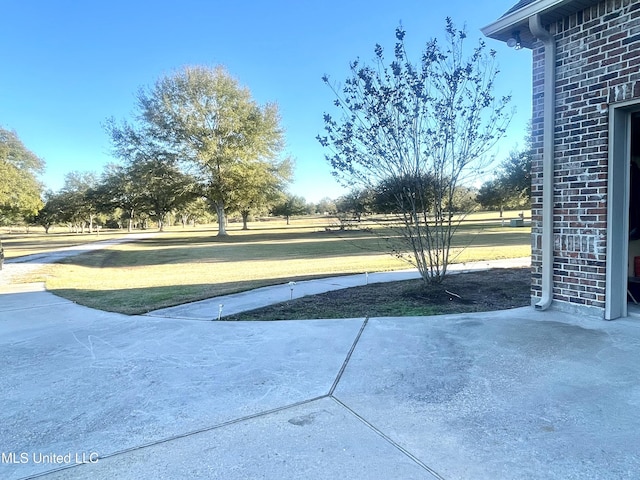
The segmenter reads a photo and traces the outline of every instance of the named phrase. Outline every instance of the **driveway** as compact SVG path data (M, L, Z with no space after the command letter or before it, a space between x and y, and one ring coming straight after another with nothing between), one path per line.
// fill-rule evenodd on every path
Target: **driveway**
M635 319L610 322L524 308L509 311L436 317L233 323L143 316L130 317L87 309L44 292L41 285L3 286L0 295L0 454L0 478L95 479L211 478L216 479L352 479L381 478L406 479L634 479L640 477L640 327Z

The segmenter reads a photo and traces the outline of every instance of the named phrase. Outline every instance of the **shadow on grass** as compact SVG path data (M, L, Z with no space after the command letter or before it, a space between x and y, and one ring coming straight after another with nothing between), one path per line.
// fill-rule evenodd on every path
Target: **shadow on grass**
M124 249L106 249L89 252L65 259L61 263L93 268L147 266L172 264L207 263L225 263L243 261L283 260L335 258L347 256L360 256L388 254L389 250L385 248L384 241L376 237L361 237L352 241L334 237L312 240L298 236L294 237L300 242L284 241L269 243L255 241L247 242L215 242L203 245L201 241L189 243L182 241L137 242L143 249L128 250Z
M347 256L386 255L392 254L392 247L398 248L398 236L390 237L362 232L335 232L293 232L233 234L226 237L196 238L171 238L159 236L140 240L133 244L141 247L131 250L126 247L94 251L66 259L62 263L93 268L148 266L156 265L200 263L224 263L255 260L302 260L307 259L312 261ZM484 238L476 234L459 234L453 247L469 245L475 248L489 247L498 248L530 243L530 234L511 232L498 235L491 233Z
M350 318L394 316L423 316L501 310L529 305L531 292L531 272L529 268L511 268L451 275L441 284L427 286L420 280L382 283L350 288L314 295L252 311L224 317L227 321ZM146 288L123 289L102 291L77 289L55 289L52 293L92 308L131 315L140 314L163 308L270 285L282 284L289 280L304 281L315 277L306 276L286 279L279 278L255 282L241 282L218 285L200 284Z
M231 282L212 284L192 284L104 290L73 288L53 288L47 289L50 293L87 307L105 311L130 315L138 315L164 308L180 305L268 286L285 284L290 281L299 282L322 278L329 278L333 275L306 275L239 282ZM340 276L345 274L339 273L333 276Z

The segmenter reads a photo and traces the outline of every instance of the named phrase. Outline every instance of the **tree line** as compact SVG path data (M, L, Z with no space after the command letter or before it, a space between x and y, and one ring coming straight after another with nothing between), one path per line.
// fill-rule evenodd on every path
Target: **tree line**
M284 137L276 104L259 105L252 98L248 89L242 86L221 66L213 68L190 67L159 79L152 87L139 89L136 97L135 114L128 120L106 119L105 129L111 141L113 156L120 162L107 165L102 174L75 172L67 174L63 188L58 192L43 192L37 177L44 168L44 162L22 144L15 133L3 130L0 139L0 223L38 223L48 231L53 224L66 223L78 230L93 229L94 223L126 224L129 230L152 219L162 231L167 216L173 215L183 222L217 218L219 235L226 235L226 217L229 212L240 214L246 227L249 216L275 209L287 215L296 214L299 201L285 192L293 171L293 160L283 155Z
M180 224L184 227L191 225L206 224L216 221L216 211L210 200L203 196L195 180L180 172L167 170L166 166L134 165L130 170L120 165L111 164L107 166L101 177L89 172L71 172L66 175L63 188L57 193L48 193L43 207L33 219L32 223L44 226L46 233L54 225L64 224L77 233L91 232L103 227L132 230L151 228L151 224L162 232L166 224ZM242 221L244 229L248 229L249 216L273 215L282 216L288 220L291 216L315 213L315 205L307 202L303 197L275 191L273 197L268 201L253 204L251 209L226 209L227 213Z
M92 231L100 227L128 229L148 228L152 222L160 229L167 222L185 225L205 224L216 220L215 211L208 199L201 193L197 180L175 166L159 161L139 161L107 164L102 173L73 171L66 174L62 188L58 192L46 191L37 178L44 168L44 161L27 149L14 132L0 128L0 225L41 225L47 233L53 225L66 225L72 231L80 233ZM288 222L291 216L317 214L337 217L343 226L357 222L365 215L398 213L394 189L390 181L384 181L372 188L354 188L338 198L325 197L315 203L307 202L304 197L285 193L283 184L268 192L262 191L262 201L257 201L258 195L254 196L249 208L232 208L227 211L242 221L246 229L249 216L272 215L284 217ZM530 197L530 149L512 151L508 158L501 163L494 178L484 183L480 189L463 186L456 189L452 210L461 212L477 209L507 209L528 208Z

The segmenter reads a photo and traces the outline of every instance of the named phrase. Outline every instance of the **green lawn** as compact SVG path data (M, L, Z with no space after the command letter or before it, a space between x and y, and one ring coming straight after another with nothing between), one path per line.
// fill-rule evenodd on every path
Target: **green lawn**
M252 223L248 231L239 230L239 226L231 223L228 238L218 238L214 228L173 228L154 237L72 257L60 264L49 266L24 281L46 281L47 288L54 293L91 307L130 314L142 313L164 307L273 284L334 275L411 268L409 264L389 254L387 242L379 235L385 232L371 223L374 234L358 231L339 231L330 219L319 217L310 222L309 218L296 220L289 227L280 221ZM455 262L528 256L530 252L530 228L501 227L496 213L475 216L464 224L456 238Z

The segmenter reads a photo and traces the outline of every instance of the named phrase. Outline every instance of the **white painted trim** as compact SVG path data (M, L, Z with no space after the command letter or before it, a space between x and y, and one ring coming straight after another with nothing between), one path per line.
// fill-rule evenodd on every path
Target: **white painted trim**
M610 320L628 316L627 302L628 260L629 244L628 237L629 233L630 171L631 113L640 110L640 99L632 100L609 105L609 132L607 198L607 236L606 261L605 319ZM614 221L615 216L622 211L622 221Z
M541 300L534 306L540 310L545 310L550 307L553 300L553 257L554 241L553 226L554 175L555 153L555 121L556 99L555 93L556 81L556 44L555 37L548 32L542 27L540 15L536 14L528 19L531 32L544 44L545 50L544 56L543 133L543 147L542 238L542 257Z
M540 0L502 17L496 21L480 29L486 37L491 37L496 34L511 30L515 26L527 22L529 18L537 14L543 14L548 11L572 2L574 0Z

